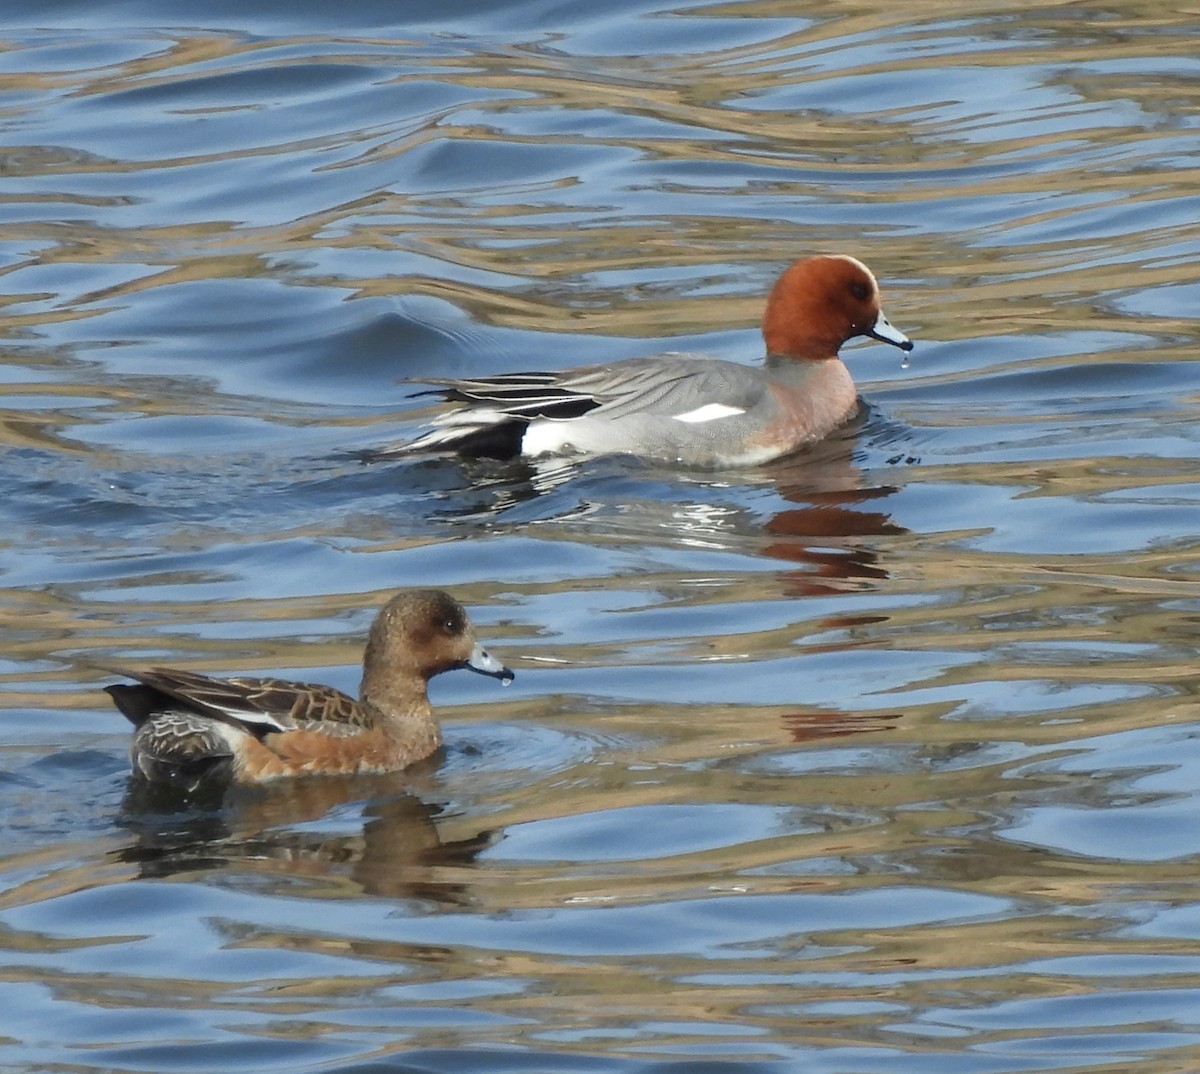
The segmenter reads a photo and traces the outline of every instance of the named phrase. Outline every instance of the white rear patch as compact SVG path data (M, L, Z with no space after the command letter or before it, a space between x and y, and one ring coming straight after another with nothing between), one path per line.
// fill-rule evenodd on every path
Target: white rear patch
M521 444L521 454L535 456L546 454L569 453L574 450L571 443L570 429L565 428L573 422L569 419L565 420L545 419L531 422L525 431Z
M672 416L674 420L689 423L701 423L728 417L744 414L745 409L718 403L710 403L688 412Z

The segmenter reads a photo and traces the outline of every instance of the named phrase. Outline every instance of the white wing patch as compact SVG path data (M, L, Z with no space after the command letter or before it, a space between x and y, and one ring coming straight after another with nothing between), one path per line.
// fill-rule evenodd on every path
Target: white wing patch
M710 403L688 412L672 416L674 420L689 423L701 423L733 416L744 414L745 409L718 403Z

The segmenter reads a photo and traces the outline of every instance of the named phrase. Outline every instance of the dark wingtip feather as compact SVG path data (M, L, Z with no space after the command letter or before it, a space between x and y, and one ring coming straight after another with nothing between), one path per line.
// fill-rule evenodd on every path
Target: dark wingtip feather
M462 457L470 459L489 459L505 461L519 457L523 435L529 423L522 420L513 420L467 431L460 437L446 444L446 448Z
M145 685L114 684L103 688L105 693L109 694L118 710L136 727L141 726L154 712L162 700L162 695L157 691Z

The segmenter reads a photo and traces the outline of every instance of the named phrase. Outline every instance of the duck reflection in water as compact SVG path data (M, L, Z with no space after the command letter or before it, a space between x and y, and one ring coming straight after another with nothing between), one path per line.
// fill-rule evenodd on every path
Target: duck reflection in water
M907 532L884 508L884 502L898 490L896 485L872 483L854 459L865 417L807 449L766 465L720 475L671 470L626 457L569 460L420 462L406 469L405 482L411 493L436 502L430 514L447 527L466 533L529 532L529 527L552 523L563 534L578 529L581 540L597 545L692 548L768 557L793 566L777 576L784 595L802 596L856 589L888 578L886 538ZM906 437L882 421L872 421L872 439ZM913 461L901 451L889 461L893 464ZM785 503L771 511L770 495Z
M211 784L204 793L184 800L145 780L130 780L119 821L135 838L110 856L116 861L134 865L142 878L166 878L199 871L228 870L253 874L259 883L293 896L303 894L305 881L312 881L314 893L326 898L341 886L348 893L393 898L411 898L459 906L469 901L466 884L446 878L445 869L470 865L497 837L487 830L444 842L436 822L442 809L398 788L396 775L368 775L282 781L255 787L232 787L221 793ZM405 786L418 785L436 764L428 761L403 775Z

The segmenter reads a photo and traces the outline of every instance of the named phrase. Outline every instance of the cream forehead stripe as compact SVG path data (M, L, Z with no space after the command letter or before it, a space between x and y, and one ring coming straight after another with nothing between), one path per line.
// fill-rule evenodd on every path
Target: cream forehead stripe
M844 254L829 254L828 257L845 261L857 267L870 279L873 285L878 289L877 282L874 275L871 271L863 262L852 256Z

